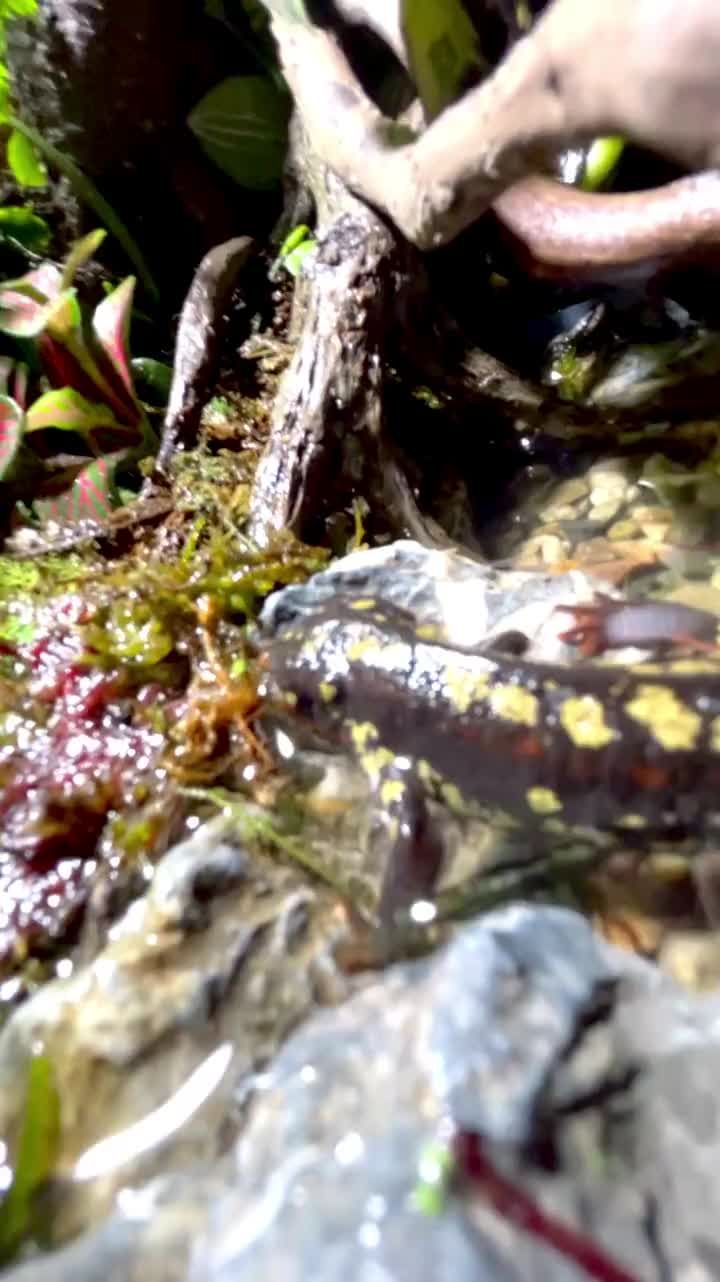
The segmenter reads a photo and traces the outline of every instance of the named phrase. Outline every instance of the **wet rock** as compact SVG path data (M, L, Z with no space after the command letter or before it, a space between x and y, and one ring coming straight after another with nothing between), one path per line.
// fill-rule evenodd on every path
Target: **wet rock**
M270 1058L288 1032L317 1002L339 1000L348 989L333 963L333 949L346 924L332 896L307 886L293 870L250 857L236 842L231 819L221 819L202 828L161 860L148 893L131 906L96 957L67 979L49 983L14 1013L0 1034L0 1135L9 1136L20 1111L28 1058L39 1045L51 1061L60 1100L62 1132L54 1204L54 1233L61 1238L92 1223L107 1210L117 1189L219 1153L226 1143L235 1104L253 1072Z
M557 1252L504 1223L474 1196L451 1195L439 1218L422 1216L412 1203L422 1145L441 1132L444 1119L481 1133L503 1170L550 1213L581 1230L638 1279L715 1275L720 1197L712 1171L720 1143L717 1118L720 1006L684 998L650 966L624 959L597 942L580 919L566 912L515 907L499 912L459 934L447 950L431 961L399 968L340 1009L319 1017L285 1046L267 1078L238 1151L238 1188L213 1208L208 1234L195 1248L191 1282L293 1278L477 1279L572 1279L584 1273Z
M597 584L583 573L543 573L536 570L503 569L473 559L452 550L430 550L411 540L401 540L381 548L359 551L335 562L329 569L313 576L306 584L288 587L270 596L260 616L262 629L271 635L282 625L313 611L323 603L344 596L371 596L403 606L419 623L432 623L450 644L470 646L504 632L527 627L531 641L537 638L558 604L572 604L590 599ZM557 627L554 641L531 651L532 657L548 659L557 651Z
M447 947L429 959L399 965L367 984L342 1006L316 1014L285 1043L257 1085L235 1154L205 1162L193 1172L122 1194L105 1226L52 1256L9 1272L9 1282L177 1282L303 1282L310 1277L347 1282L434 1282L442 1276L469 1282L578 1282L591 1276L662 1282L715 1278L720 1241L718 1082L720 1063L720 1001L687 996L653 966L618 952L598 939L579 915L518 904L459 931ZM485 1193L464 1182L449 1187L436 1215L421 1212L413 1195L428 1142L443 1143L453 1127L480 1136L492 1170L536 1205L535 1225L511 1223L493 1204L492 1178ZM608 1265L607 1273L589 1274L549 1225L572 1228ZM625 1272L611 1274L609 1259Z

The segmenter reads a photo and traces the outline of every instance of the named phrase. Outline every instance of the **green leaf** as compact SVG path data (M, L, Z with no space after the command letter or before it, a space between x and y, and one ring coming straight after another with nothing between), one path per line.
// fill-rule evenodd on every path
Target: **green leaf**
M476 32L460 0L401 0L401 27L407 52L410 71L428 120L435 118L443 109L460 96L473 76L486 67L478 47Z
M61 289L65 289L71 285L80 267L93 257L104 240L107 234L104 229L96 229L74 243L63 265L61 284Z
M289 100L269 78L259 76L230 77L217 85L200 101L188 118L188 123L208 155L218 166L241 186L260 190L278 185L282 176L287 144L287 127L289 115Z
M608 183L618 164L624 149L624 139L618 136L607 136L595 140L588 149L585 161L583 177L580 185L583 190L594 191Z
M45 520L51 519L70 524L86 520L97 521L107 519L115 505L115 489L113 479L114 461L104 458L94 461L79 472L69 490L54 499L36 501L34 506L38 516Z
M28 138L17 130L13 129L8 139L6 149L8 165L15 179L20 186L28 188L45 188L47 184L47 171L35 148Z
M109 407L105 404L92 403L71 387L67 387L49 391L35 400L26 414L26 432L30 433L49 428L74 431L84 436L94 429L101 427L119 428L126 431L126 426L118 423Z
M298 224L291 230L282 243L278 251L278 257L283 258L288 255L299 246L311 237L311 231L309 226L305 224Z
M173 369L170 364L147 357L132 358L131 365L135 383L139 388L141 396L152 403L164 406L169 396L173 373Z
M31 17L36 16L38 0L0 0L0 21L4 24L12 18Z
M155 299L159 298L159 292L139 247L126 225L91 180L78 167L66 153L56 147L34 128L11 113L6 115L4 122L24 135L33 145L45 161L55 168L68 179L79 199L93 209L111 234L115 237L136 268L139 276L149 294Z
M95 308L92 324L93 332L131 400L136 401L132 374L129 362L129 330L135 284L135 277L128 277Z
M424 1147L420 1155L418 1181L412 1194L412 1203L415 1209L425 1216L436 1217L445 1209L449 1189L454 1167L454 1160L452 1152L446 1143L432 1142Z
M22 409L15 400L6 395L0 395L0 480L6 479L10 473L14 464L22 441L24 424L24 417Z
M11 241L25 249L38 254L46 251L50 239L50 230L46 221L25 207L19 206L6 206L0 209L0 238Z
M299 276L302 270L304 263L308 256L317 248L317 244L316 240L312 238L308 238L284 256L283 261L283 265L289 274L295 278Z
M60 1123L59 1100L51 1064L46 1055L36 1055L29 1062L26 1094L14 1167L13 1181L0 1209L0 1260L7 1263L25 1238L33 1232L38 1216L34 1205L37 1193L52 1175L58 1152Z

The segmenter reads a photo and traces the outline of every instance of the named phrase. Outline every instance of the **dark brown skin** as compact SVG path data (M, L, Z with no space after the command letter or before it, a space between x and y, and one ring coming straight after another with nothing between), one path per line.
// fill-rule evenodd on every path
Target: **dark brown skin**
M605 279L642 266L651 274L655 269L684 262L713 259L720 263L720 171L708 170L644 192L592 194L539 175L524 179L508 188L495 201L492 207L523 263L533 275L551 279L578 278Z

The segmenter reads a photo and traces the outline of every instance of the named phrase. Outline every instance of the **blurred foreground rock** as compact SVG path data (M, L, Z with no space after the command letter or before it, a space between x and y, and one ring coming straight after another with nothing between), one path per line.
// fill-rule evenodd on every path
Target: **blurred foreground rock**
M568 1282L589 1276L555 1250L506 1222L476 1194L450 1194L440 1215L421 1214L411 1201L423 1148L441 1136L448 1120L481 1133L494 1163L549 1214L581 1231L636 1279L716 1278L720 1247L720 1190L714 1177L720 1157L717 1099L720 1062L720 1001L687 996L651 965L613 950L594 935L582 918L565 910L517 905L497 912L459 932L449 946L430 959L396 966L336 1008L318 1013L290 1038L255 1085L240 1140L225 1152L139 1189L122 1188L107 1222L66 1248L10 1271L11 1282L186 1282L387 1280L521 1282ZM236 1049L242 1052L242 1029L235 1029Z

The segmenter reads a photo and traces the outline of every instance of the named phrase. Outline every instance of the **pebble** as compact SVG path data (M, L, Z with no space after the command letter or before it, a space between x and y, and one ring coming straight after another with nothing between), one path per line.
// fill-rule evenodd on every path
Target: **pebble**
M568 505L558 505L552 504L540 510L540 516L547 521L571 521L577 519L579 513L577 509Z
M678 982L684 986L697 991L709 991L717 989L720 984L720 939L716 933L710 935L697 931L689 932L673 932L664 942L660 950L658 961L661 968Z
M593 506L587 517L588 521L595 523L607 523L613 520L617 515L621 506L621 497L614 498L606 496L603 502L599 503L595 503L595 495L593 495L591 501Z
M588 495L590 488L588 480L577 476L561 482L553 489L551 504L572 505Z
M671 509L658 505L638 505L633 507L632 512L632 517L639 525L654 524L670 525L674 518L673 513Z
M630 517L617 521L611 526L607 532L607 538L611 540L624 540L632 538L638 535L639 531L639 527L636 521Z
M713 511L720 510L720 478L715 476L709 476L699 482L696 489L696 501L700 506Z
M567 558L570 550L570 543L568 539L555 534L538 533L527 540L520 549L518 561L522 564L533 564L552 565Z
M589 467L586 474L587 481L594 487L598 483L602 484L606 479L613 480L621 479L626 486L630 469L629 460L622 458L610 458L600 460Z
M663 599L718 614L720 617L720 583L687 582L663 594Z

